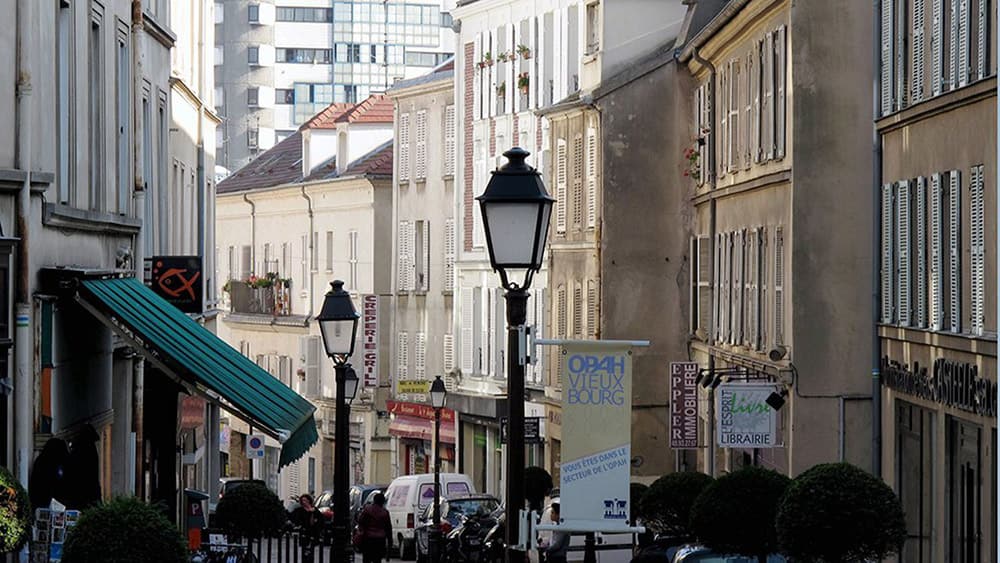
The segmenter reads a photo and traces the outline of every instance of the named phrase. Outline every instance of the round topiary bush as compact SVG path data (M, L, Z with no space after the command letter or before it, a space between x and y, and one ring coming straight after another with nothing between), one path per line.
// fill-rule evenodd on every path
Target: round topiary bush
M242 485L226 493L217 505L216 518L219 525L229 531L248 538L264 537L279 532L287 521L287 514L281 502L275 494L263 485L251 482Z
M695 501L691 511L691 530L701 543L717 552L757 557L763 563L768 555L778 551L778 543L775 528L775 518L780 500L791 480L787 477L773 470L750 466L740 469L719 478L705 488Z
M19 482L6 468L0 467L0 552L5 553L15 552L27 541L31 528L31 509L28 494Z
M704 489L713 482L713 478L701 472L675 472L658 478L649 488L640 501L639 511L647 528L659 534L685 537L691 535L689 524L692 506Z
M798 561L824 563L849 563L884 559L900 550L906 537L905 516L898 498L892 489L879 479L859 468L846 463L820 464L804 472L794 480L782 499L776 521L778 537L782 552Z
M643 496L649 489L647 485L640 483L630 483L630 518L633 523L643 517L640 509L640 503Z
M121 497L83 511L76 525L69 529L64 548L62 561L66 563L115 563L133 561L144 561L162 563L182 563L188 561L188 552L184 539L176 527L161 512L133 497Z
M529 508L541 512L543 501L551 492L554 486L552 477L545 469L537 466L530 466L525 469L524 478L524 491L525 497L529 504Z

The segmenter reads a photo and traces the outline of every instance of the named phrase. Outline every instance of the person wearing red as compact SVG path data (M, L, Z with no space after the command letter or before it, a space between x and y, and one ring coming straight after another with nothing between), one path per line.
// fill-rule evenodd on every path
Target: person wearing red
M390 515L384 507L386 499L383 493L375 493L372 504L365 507L358 517L358 529L360 536L360 543L359 547L363 556L363 563L381 563L386 557L387 551L392 545L392 527Z

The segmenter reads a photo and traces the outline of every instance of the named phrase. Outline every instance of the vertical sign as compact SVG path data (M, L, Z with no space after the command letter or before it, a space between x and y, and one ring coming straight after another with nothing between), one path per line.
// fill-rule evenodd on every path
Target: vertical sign
M670 367L670 448L675 449L689 449L698 447L697 431L698 423L696 380L699 369L697 362L671 362Z
M561 514L564 524L587 527L596 531L625 527L629 517L629 497L631 460L631 352L627 345L589 341L579 341L565 344L562 351L562 385L563 393L560 483L561 489Z
M771 448L780 446L777 428L777 411L765 402L770 394L776 391L775 384L759 383L728 383L720 386L716 393L717 403L716 407L718 432L717 437L719 447L727 448Z
M362 347L363 355L363 386L373 388L378 386L377 364L378 360L378 296L373 294L364 294L362 297L363 319Z

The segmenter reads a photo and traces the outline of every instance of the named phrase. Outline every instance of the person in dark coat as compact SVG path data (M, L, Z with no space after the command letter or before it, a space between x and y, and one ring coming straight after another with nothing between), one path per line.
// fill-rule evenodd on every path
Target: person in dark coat
M67 499L65 503L68 509L75 509L82 510L99 503L101 499L101 490L99 456L97 445L100 437L92 426L88 424L71 440L70 451L66 466L66 473Z
M314 547L320 543L324 524L324 517L315 507L313 497L309 494L302 494L299 498L299 506L292 511L289 520L299 528L300 540L303 547L303 563L312 563Z
M358 525L361 541L360 549L363 555L363 563L381 563L386 557L387 552L392 546L392 527L390 515L384 507L386 499L383 493L379 492L374 495L372 504L367 505L358 517Z
M48 508L53 498L62 503L66 504L67 496L65 468L69 457L69 450L65 441L58 438L51 438L46 443L41 452L34 462L29 480L28 492L30 501L33 508Z

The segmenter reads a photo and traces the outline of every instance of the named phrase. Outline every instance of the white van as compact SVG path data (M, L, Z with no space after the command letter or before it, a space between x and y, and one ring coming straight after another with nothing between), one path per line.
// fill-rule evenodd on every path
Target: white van
M415 557L414 529L417 519L425 507L434 500L434 474L418 474L397 477L391 483L386 491L386 508L390 514L396 543L402 559L411 559ZM440 473L441 496L447 498L455 496L472 494L476 492L469 477L458 473Z

